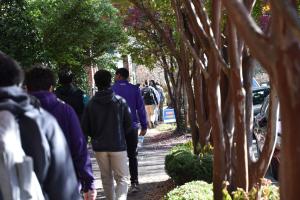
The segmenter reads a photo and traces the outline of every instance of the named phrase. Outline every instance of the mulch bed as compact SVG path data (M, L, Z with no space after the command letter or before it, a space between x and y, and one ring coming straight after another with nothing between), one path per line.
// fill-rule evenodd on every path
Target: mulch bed
M170 179L169 180L161 182L155 184L152 190L147 192L146 193L143 199L146 200L159 200L163 199L164 196L170 191L176 187L175 183Z
M165 148L167 147L171 148L171 147L176 145L177 144L184 143L192 139L190 134L181 134L170 132L163 132L165 133L156 134L156 135L145 138L145 144L151 144L151 146L155 149Z

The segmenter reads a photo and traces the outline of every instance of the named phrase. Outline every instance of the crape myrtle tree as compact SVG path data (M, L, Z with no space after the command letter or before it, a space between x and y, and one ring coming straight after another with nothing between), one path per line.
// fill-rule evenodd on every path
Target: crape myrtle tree
M214 151L214 193L216 199L222 199L222 184L224 180L229 181L231 188L241 187L247 191L249 186L252 187L266 172L274 146L276 137L274 124L276 117L276 92L272 91L271 121L269 125L266 144L258 161L254 162L249 155L250 144L252 132L252 93L251 86L253 67L253 59L243 41L237 34L234 25L230 19L222 14L222 5L220 1L172 1L175 12L180 33L179 40L173 40L170 33L170 26L164 21L157 19L157 7L162 2L148 1L132 1L136 7L144 12L170 52L175 58L188 95L190 124L192 130L195 153L197 153L198 139L202 136L204 143L207 142L207 133L212 132ZM248 13L252 10L253 5L249 1L247 5ZM209 8L210 13L206 12L204 7ZM205 112L200 112L201 107ZM207 122L208 126L202 126Z
M299 7L299 1L293 0L270 0L270 4L271 14L269 32L263 32L249 14L246 6L248 2L244 2L236 0L223 0L224 5L234 26L239 34L243 39L250 49L251 53L257 58L269 74L273 85L278 94L280 105L280 110L282 125L282 141L281 152L280 175L280 193L282 199L298 199L299 188L298 181L300 174L300 136L299 132L300 110L300 103L299 99L300 91L300 64L299 56L300 50L299 46L300 38L300 29L299 16L297 12L297 7Z
M259 27L251 15L252 9L256 2L251 0L226 0L198 1L194 0L186 1L172 1L181 35L178 43L171 39L169 28L164 22L156 19L152 1L132 1L149 19L170 52L175 58L184 81L187 92L194 92L196 87L189 87L186 83L194 84L193 80L187 78L188 73L193 74L193 69L199 69L205 80L209 106L209 118L214 147L214 199L222 199L222 181L228 180L232 188L241 187L247 191L264 175L270 160L276 138L276 127L278 102L278 96L280 104L283 135L280 172L280 182L281 198L286 199L298 199L297 194L300 158L299 153L300 139L297 133L300 107L299 96L299 44L299 24L297 11L298 1L286 0L270 0L270 16L261 16L267 26ZM272 85L270 119L266 141L261 155L258 161L252 161L249 155L249 145L248 141L252 133L252 114L251 81L253 56L259 61L269 74ZM192 102L190 97L189 106L194 106L196 101ZM204 6L209 8L210 12L205 11ZM227 94L224 94L224 87Z
M203 77L208 74L198 69L196 61L194 60L184 43L176 27L176 17L172 8L171 1L161 1L157 0L149 1L141 1L129 0L133 5L142 12L147 21L151 26L154 31L169 53L166 55L170 55L170 59L166 59L170 65L178 67L178 75L181 80L187 96L188 106L188 117L189 125L191 129L194 149L195 154L199 154L199 147L208 143L208 137L210 130L210 124L208 118L208 112L207 108L208 103L206 95L207 91L204 86L205 84ZM161 51L162 55L165 55L165 52Z
M158 66L163 68L164 72L165 79L169 97L170 95L171 104L174 108L176 115L176 123L177 125L176 132L181 133L186 132L186 121L184 116L185 112L184 112L183 83L182 78L178 72L178 68L176 60L170 53L168 49L164 44L162 39L146 16L141 12L141 10L135 7L129 7L126 5L124 24L127 29L127 33L132 37L129 43L124 49L126 50L122 53L130 54L136 64L144 65L150 69Z
M242 188L246 191L259 181L264 175L270 162L271 156L274 150L276 137L276 114L277 108L276 87L271 93L271 102L270 121L266 141L261 155L257 161L253 161L249 151L252 141L252 121L253 117L252 108L252 92L251 85L253 73L254 61L252 55L242 39L236 32L236 28L231 18L226 16L222 7L222 2L217 0L207 1L187 1L173 0L173 6L176 12L179 28L186 45L197 62L200 69L205 70L208 75L206 77L208 84L207 83L210 116L210 122L212 126L212 133L214 148L214 167L213 171L214 193L215 199L222 199L222 189L224 180L228 181L230 185L230 189ZM244 7L250 15L254 5L254 1L247 1ZM201 67L203 54L207 57L208 63L206 68Z

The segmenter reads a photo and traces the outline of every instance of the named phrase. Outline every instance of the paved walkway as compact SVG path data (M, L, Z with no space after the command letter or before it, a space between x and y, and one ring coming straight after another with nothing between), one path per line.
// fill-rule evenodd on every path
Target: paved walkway
M155 142L149 140L160 133L155 129L150 129L145 137L144 144L142 148L139 151L138 161L139 165L139 179L141 191L137 193L128 195L128 200L142 200L146 198L144 198L145 192L148 192L154 189L156 183L168 180L169 176L165 173L164 166L164 162L165 156L170 148L177 143L172 143L172 145L168 144L168 142L164 143L159 141ZM97 199L105 199L103 192L99 168L94 157L92 157L93 168L96 181L96 187L98 192Z

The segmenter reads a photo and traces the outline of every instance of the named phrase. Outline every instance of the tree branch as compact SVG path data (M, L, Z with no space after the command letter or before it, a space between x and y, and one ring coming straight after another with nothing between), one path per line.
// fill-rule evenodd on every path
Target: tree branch
M228 77L229 73L229 67L225 61L222 55L220 50L217 45L217 43L215 40L214 36L209 19L203 5L201 1L199 1L191 0L194 2L193 3L189 0L188 1L184 1L187 9L188 9L188 13L193 13L193 14L198 16L201 22L204 27L204 29L198 23L198 27L201 29L199 30L206 32L202 35L206 36L207 41L208 40L210 48L211 48L213 53L218 60L221 65L223 71ZM194 6L194 10L191 5L192 3ZM197 18L195 15L196 20L197 22Z
M284 21L290 25L289 28L295 35L298 39L299 41L300 39L300 22L299 17L297 11L292 4L292 3L286 0L272 0L272 4L276 10L276 12L281 13L280 16L281 16L286 20Z
M176 0L172 0L172 4L174 8L176 15L179 32L180 32L184 42L187 46L190 51L190 52L198 66L200 67L202 72L203 72L205 78L207 79L209 76L205 68L205 67L200 58L196 52L189 39L188 39L184 30L184 25L182 13L181 13L179 5L177 1Z
M167 33L165 30L169 30L170 28L165 25L163 25L159 24L158 20L156 19L155 18L149 9L143 5L139 4L141 3L140 0L130 0L135 6L143 11L148 18L159 33L163 39L166 44L166 45L170 50L170 51L174 56L175 58L180 60L180 56L177 50L176 49L176 45L169 35Z
M223 0L228 12L231 19L235 24L238 30L244 39L246 44L250 47L252 54L261 62L268 72L271 71L270 66L274 66L276 61L275 56L275 52L274 47L270 44L272 44L269 40L269 38L265 37L261 30L256 24L252 18L249 14L249 12L245 6L241 1L237 0Z

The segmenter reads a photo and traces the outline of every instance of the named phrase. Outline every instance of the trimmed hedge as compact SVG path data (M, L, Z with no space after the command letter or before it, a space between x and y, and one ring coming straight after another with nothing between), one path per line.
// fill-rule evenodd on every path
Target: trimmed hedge
M192 146L190 142L184 144L175 146L165 158L165 169L168 175L174 180L176 184L181 185L188 182L196 180L202 180L208 182L212 182L212 175L213 157L211 151L208 151L206 147L198 157L192 153Z
M164 200L213 200L213 195L212 184L209 184L203 181L192 181L174 189L167 194L164 198Z
M212 184L209 184L203 181L192 181L181 186L177 187L168 193L162 200L213 200L213 188ZM223 190L223 200L246 200L244 199L252 200L261 199L276 200L280 200L279 189L277 186L271 184L271 180L263 179L262 180L259 188L258 185L254 187L247 193L243 190L239 188L237 191L232 192L232 196L230 196L226 188L226 184L224 184L225 188Z

